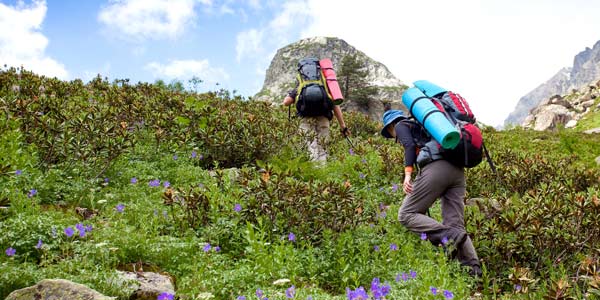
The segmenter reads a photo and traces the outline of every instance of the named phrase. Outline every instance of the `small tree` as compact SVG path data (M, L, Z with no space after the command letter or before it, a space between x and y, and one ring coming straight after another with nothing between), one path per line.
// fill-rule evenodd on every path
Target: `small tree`
M369 101L374 97L378 90L377 87L372 85L367 81L368 71L365 63L359 60L356 54L351 54L345 56L342 60L340 69L338 75L338 79L345 98L356 102L364 107L368 106Z

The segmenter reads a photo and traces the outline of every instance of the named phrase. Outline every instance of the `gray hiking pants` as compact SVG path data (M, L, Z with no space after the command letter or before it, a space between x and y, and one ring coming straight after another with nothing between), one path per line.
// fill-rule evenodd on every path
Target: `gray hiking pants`
M466 191L466 187L464 169L457 167L444 160L437 160L424 166L413 182L413 191L406 196L399 210L398 218L403 225L413 232L420 233L438 232L452 227L460 230L465 231L464 218L464 199ZM465 241L457 247L457 258L461 264L471 266L480 264L474 247L468 234ZM431 207L437 198L441 198L441 208L443 224L425 214L428 208Z

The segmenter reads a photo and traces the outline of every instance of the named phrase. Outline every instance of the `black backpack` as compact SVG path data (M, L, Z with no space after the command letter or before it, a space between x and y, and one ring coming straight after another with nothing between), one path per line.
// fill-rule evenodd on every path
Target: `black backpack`
M296 101L297 114L303 117L325 116L329 119L333 118L333 103L327 89L321 69L317 58L304 58L298 62L298 73L297 77L298 83Z

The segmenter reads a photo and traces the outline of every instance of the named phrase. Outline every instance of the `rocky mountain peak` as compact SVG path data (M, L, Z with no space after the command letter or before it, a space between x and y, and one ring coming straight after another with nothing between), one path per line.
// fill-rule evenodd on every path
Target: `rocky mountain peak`
M285 46L277 51L266 72L264 83L260 92L254 97L256 100L280 103L290 89L294 88L296 78L298 61L305 57L330 58L337 73L339 71L339 67L343 58L347 55L356 55L358 59L364 62L368 71L367 79L370 84L379 87L378 95L369 103L368 108L362 107L352 102L352 99L345 99L342 109L361 111L378 120L383 112L383 102L391 102L394 108L403 108L401 101L401 93L406 87L401 80L397 79L388 69L385 65L372 59L343 40L335 37L309 37Z

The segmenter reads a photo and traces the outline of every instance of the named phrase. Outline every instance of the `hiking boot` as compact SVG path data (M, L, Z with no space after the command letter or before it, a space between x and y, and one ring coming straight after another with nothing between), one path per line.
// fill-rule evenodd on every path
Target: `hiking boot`
M482 271L479 265L472 265L474 266L469 266L470 270L469 268L468 274L472 277L476 278L480 278L482 275Z

